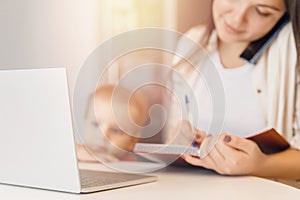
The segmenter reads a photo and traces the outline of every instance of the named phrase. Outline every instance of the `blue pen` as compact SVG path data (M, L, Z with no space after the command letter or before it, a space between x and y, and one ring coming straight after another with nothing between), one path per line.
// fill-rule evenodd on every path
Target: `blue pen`
M191 125L192 130L194 134L196 133L195 128L193 125L193 120L192 115L190 111L190 107L189 105L190 103L187 95L185 95L185 102L188 118L188 119ZM193 139L192 146L194 147L198 147L198 143L194 140Z

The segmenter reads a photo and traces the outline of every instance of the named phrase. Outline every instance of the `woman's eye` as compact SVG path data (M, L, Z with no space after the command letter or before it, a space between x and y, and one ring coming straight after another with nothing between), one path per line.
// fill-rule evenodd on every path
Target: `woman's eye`
M100 127L99 126L98 122L91 122L92 126L96 128Z
M261 11L260 9L256 8L256 12L260 15L264 17L270 16L271 14L272 13Z
M117 134L122 134L122 131L118 128L112 128L111 131L112 133Z

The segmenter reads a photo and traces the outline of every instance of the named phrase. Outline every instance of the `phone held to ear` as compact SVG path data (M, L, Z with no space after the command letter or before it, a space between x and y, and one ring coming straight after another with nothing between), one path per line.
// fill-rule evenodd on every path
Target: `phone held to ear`
M289 22L290 18L287 12L281 18L271 30L270 32L263 37L255 41L251 42L247 48L245 50L240 56L242 58L248 61L249 63L256 64L260 56L263 54L264 50L270 46L272 42L276 37L279 33L282 28Z

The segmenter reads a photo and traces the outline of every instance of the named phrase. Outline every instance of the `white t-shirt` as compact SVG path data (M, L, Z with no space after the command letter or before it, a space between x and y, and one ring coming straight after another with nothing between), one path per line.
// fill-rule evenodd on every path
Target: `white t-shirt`
M263 112L258 100L255 90L252 83L252 71L255 66L249 63L237 68L229 69L224 68L220 60L218 52L216 50L211 56L214 62L222 80L225 94L225 118L223 126L222 133L228 133L244 137L262 130L266 128L266 124L263 116ZM195 86L195 95L199 96L198 101L199 111L197 129L208 132L212 117L213 109L212 102L212 98L208 88L205 82L203 79L199 79Z

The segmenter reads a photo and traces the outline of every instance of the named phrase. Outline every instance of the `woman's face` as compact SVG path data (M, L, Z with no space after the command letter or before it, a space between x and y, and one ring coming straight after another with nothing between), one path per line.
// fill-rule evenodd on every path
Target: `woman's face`
M213 0L213 18L218 35L220 40L224 42L237 43L235 42L244 43L249 43L262 37L270 31L286 11L284 0Z

